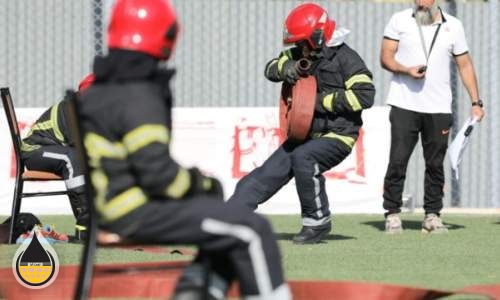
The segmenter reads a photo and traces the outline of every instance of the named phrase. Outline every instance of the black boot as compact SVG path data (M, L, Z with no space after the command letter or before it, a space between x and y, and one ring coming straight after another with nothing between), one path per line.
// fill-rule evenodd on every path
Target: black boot
M209 271L207 269L207 265L195 262L185 269L176 286L173 296L171 300L217 300L225 299L225 296L229 288L229 283L214 271ZM206 282L208 276L208 282ZM209 274L205 272L209 272Z
M176 290L171 300L201 300L204 298L203 295L203 290L200 288L188 288L180 290Z
M207 293L202 289L204 288L196 287L190 287L192 288L176 289L171 300L218 300L208 293L208 295L204 294Z
M68 191L68 197L70 201L71 207L76 220L75 231L75 241L85 241L87 237L87 229L89 218L89 210L87 201L85 195L83 185L74 189Z
M303 226L301 230L297 235L293 237L293 244L312 244L320 242L324 238L330 233L331 229L331 222L323 225L317 226Z

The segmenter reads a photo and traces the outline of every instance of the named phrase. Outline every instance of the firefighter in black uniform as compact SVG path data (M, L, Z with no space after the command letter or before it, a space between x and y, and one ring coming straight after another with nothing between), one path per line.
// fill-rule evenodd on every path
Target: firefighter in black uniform
M178 30L175 12L168 0L117 0L114 6L108 31L108 56L96 58L94 64L95 83L78 98L79 116L83 129L83 141L89 158L90 174L95 192L95 201L100 227L133 241L172 244L196 244L199 248L198 255L179 281L174 299L194 299L201 294L200 286L203 281L202 262L210 261L210 296L214 299L224 298L229 285L233 280L238 280L242 297L254 297L258 299L291 299L289 289L283 278L280 253L273 232L267 220L238 203L228 204L223 201L222 186L218 180L203 175L195 168L187 169L181 166L171 157L169 147L172 135L171 109L173 100L169 84L173 71L158 63L168 59L173 50Z
M68 196L73 213L76 219L75 232L75 238L78 240L85 240L88 220L88 209L84 191L84 179L81 167L77 160L75 145L70 133L70 129L67 122L66 111L69 100L63 100L50 107L40 116L22 142L21 148L23 161L28 170L33 170L51 172L56 174L64 178L66 187L68 191ZM93 75L89 74L79 83L79 91L86 89L92 83Z
M300 144L287 139L263 164L241 179L229 201L242 203L254 209L260 204L266 201L294 177L301 206L302 222L302 229L292 240L297 244L307 244L320 242L331 230L331 216L328 199L325 190L325 179L322 173L339 164L349 155L357 139L359 130L362 125L361 111L372 106L374 99L375 89L372 83L372 75L358 54L343 42L347 29L335 30L335 21L329 18L326 11L317 4L307 3L298 6L289 14L285 22L284 43L296 45L280 53L279 57L273 59L266 65L265 76L271 81L293 84L300 78L296 62L304 57L312 62L307 75L314 75L317 82L317 99L311 127L310 138Z

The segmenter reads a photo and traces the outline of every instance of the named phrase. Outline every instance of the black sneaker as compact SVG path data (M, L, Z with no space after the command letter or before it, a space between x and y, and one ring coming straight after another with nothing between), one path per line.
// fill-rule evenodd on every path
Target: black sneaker
M319 226L303 226L301 230L297 235L293 237L293 244L312 244L320 242L324 238L330 233L331 229L331 223L329 223Z

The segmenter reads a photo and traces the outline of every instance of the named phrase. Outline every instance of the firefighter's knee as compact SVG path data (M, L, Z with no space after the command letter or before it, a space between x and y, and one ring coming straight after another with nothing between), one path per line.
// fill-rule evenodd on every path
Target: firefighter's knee
M294 151L291 157L293 168L295 170L302 170L307 169L314 164L314 160L311 156L311 154L306 151L300 149L296 149L298 150Z

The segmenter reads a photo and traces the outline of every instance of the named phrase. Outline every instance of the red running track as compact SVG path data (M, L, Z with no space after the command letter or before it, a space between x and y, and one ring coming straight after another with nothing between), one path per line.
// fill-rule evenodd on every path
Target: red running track
M189 262L166 262L162 263L141 263L102 265L97 266L91 291L91 297L108 298L167 298L172 292L181 270L171 268L174 266L184 265ZM409 300L434 299L456 293L468 293L488 296L492 299L500 299L500 285L480 286L473 286L457 291L430 290L426 289L395 285L359 282L323 281L299 281L291 280L289 283L295 300L328 300L332 299L353 300ZM25 288L17 282L10 268L0 269L0 298L13 299L72 299L75 287L78 270L78 266L62 266L59 271L58 278L49 286L43 289L36 290ZM230 297L238 298L237 287L233 286L229 294ZM131 271L127 272L120 271L125 267Z

